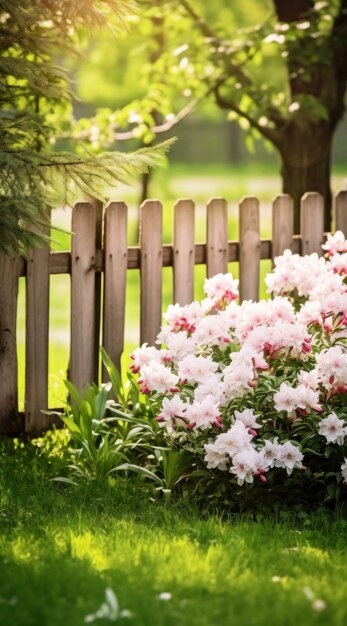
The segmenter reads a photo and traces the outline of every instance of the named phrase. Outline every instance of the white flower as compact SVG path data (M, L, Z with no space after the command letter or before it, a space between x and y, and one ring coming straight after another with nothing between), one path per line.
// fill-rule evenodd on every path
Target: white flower
M276 437L272 443L270 440L265 440L264 445L260 452L262 459L262 464L264 468L270 468L274 467L276 459L277 459L279 450L278 440Z
M347 241L342 231L336 231L334 235L328 234L327 237L327 242L321 246L323 250L325 250L328 255L332 255L336 253L342 253L347 251Z
M164 329L158 336L158 340L161 343L165 343L167 347L167 353L169 357L171 357L172 361L176 364L182 359L189 354L193 354L195 349L195 345L193 339L189 337L187 331L172 332L168 329Z
M229 327L225 318L223 318L219 315L210 315L212 316L207 316L201 320L193 334L192 338L195 344L198 345L225 347L226 344L230 342Z
M164 318L168 323L170 330L175 331L185 330L190 333L194 332L197 324L202 318L205 312L203 306L198 302L193 302L182 307L179 304L169 305L167 312L164 314Z
M328 443L336 443L339 445L343 445L345 437L347 433L347 428L343 420L338 418L336 414L333 411L328 417L321 420L319 424L319 434L325 437Z
M301 369L298 375L298 381L300 384L310 388L315 391L317 390L319 381L318 380L318 376L317 371L314 369L308 372Z
M194 392L194 400L202 401L206 396L213 396L217 402L219 402L222 407L226 404L226 399L222 389L221 380L221 375L217 373L213 374L210 374L208 378L205 379L203 383L200 384L199 383Z
M235 352L230 356L231 362L224 370L223 375L224 379L223 384L223 391L227 398L238 396L242 396L245 390L249 390L250 385L254 378L254 369L252 361L248 356L241 352Z
M181 419L185 417L185 413L186 405L177 394L170 398L165 398L164 397L160 414L157 419L160 422L165 422L168 432L174 432L176 425L181 425L184 421Z
M327 264L327 266L331 268L334 273L345 275L347 274L347 252L343 253L345 254L335 254L332 256Z
M149 364L153 361L160 362L161 358L161 351L152 346L148 346L146 342L142 346L135 349L131 356L133 362L130 368L133 373L139 372L142 367Z
M252 447L247 448L249 449L236 453L232 460L233 464L229 471L237 476L237 483L242 486L244 482L253 483L254 475L258 473L261 468L261 463L262 459L259 453Z
M232 456L244 449L248 448L252 439L252 435L241 421L236 421L227 432L222 434L218 435L215 442L221 452Z
M178 374L181 380L185 380L192 383L204 383L210 375L215 373L218 368L218 364L209 357L197 356L192 354L184 357L180 362L178 368Z
M204 285L204 290L208 297L212 300L213 304L217 307L223 306L234 300L238 297L238 280L234 280L231 274L218 274L209 279L206 279Z
M286 294L296 290L300 296L309 297L316 283L318 275L324 280L329 271L323 258L318 257L316 253L302 257L297 254L292 254L290 250L285 250L283 255L275 258L275 267L272 273L268 274L265 279L268 292L276 294Z
M185 415L189 422L191 427L195 427L202 429L210 428L212 424L220 425L220 417L219 402L216 402L213 396L209 395L204 397L202 401L198 401L196 400L191 404L186 405L186 410Z
M347 483L347 457L346 459L345 457L344 462L341 466L341 473L344 480L344 483Z
M302 469L302 465L303 455L299 449L290 442L288 441L278 446L277 454L277 458L275 462L275 467L280 467L285 468L289 476L292 472L295 467L296 468Z
M236 420L237 421L241 421L248 429L250 428L255 430L260 428L262 426L261 425L257 423L256 418L260 416L256 415L255 415L252 409L246 409L241 412L235 410L234 413Z
M153 361L147 365L146 365L141 368L141 377L138 382L141 386L143 392L154 391L158 393L166 393L176 388L179 381L178 376L174 374L166 367L160 363Z
M324 386L328 390L333 388L337 389L342 388L342 391L347 385L347 355L341 346L334 346L316 355L317 371L318 379Z
M304 384L300 384L295 388L298 398L299 406L305 409L312 409L317 411L321 411L323 409L319 403L319 395L318 391L315 391L309 387Z
M206 452L204 459L207 464L208 468L218 468L225 471L227 468L227 457L226 453L221 452L219 446L215 443L211 443L209 444L204 444L204 448Z
M286 411L290 413L298 407L304 409L305 405L299 399L295 388L284 382L282 382L279 389L274 395L275 410L280 411Z

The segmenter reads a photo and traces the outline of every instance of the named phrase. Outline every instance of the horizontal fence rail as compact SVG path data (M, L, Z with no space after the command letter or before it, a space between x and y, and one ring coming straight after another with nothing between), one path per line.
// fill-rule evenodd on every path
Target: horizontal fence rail
M0 434L40 433L54 422L41 412L48 406L49 299L50 275L66 274L71 276L70 355L68 377L81 391L89 383L107 379L106 371L99 372L98 348L101 342L118 368L124 347L126 287L128 270L140 269L140 342L153 343L161 325L162 295L162 267L173 267L173 301L183 305L194 299L194 266L205 264L207 277L226 271L229 262L239 262L240 299L259 299L259 272L261 259L272 260L287 248L299 254L322 253L321 246L324 239L323 224L323 199L318 193L308 192L301 199L301 235L293 235L293 201L286 193L275 197L272 206L272 239L260 240L259 200L254 197L245 197L239 204L239 241L228 241L228 205L223 198L214 198L207 203L206 243L194 243L195 205L191 199L180 199L174 204L173 244L163 244L163 210L160 200L147 200L141 205L139 215L139 246L127 246L127 229L128 211L125 202L111 202L104 210L98 201L78 202L72 210L72 250L65 252L51 252L48 247L28 252L26 258L12 258L0 253ZM26 317L25 414L18 413L17 344L16 339L18 280L23 275L26 281ZM347 191L341 191L334 198L335 228L347 233ZM100 342L101 320L102 337Z

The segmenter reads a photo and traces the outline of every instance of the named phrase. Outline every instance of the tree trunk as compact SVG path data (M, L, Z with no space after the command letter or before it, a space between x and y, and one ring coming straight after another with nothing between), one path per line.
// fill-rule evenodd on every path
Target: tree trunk
M306 191L317 191L324 197L324 227L327 232L331 229L331 214L332 196L330 186L330 173L332 140L333 136L328 123L322 121L314 123L308 123L304 126L301 119L296 125L293 120L285 130L278 146L282 164L282 180L283 192L288 194L294 199L294 230L295 234L300 234L300 200Z

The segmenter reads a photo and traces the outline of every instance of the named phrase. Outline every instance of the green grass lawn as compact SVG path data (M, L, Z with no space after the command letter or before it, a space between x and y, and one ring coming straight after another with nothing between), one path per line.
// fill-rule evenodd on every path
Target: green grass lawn
M251 163L243 166L236 166L221 164L198 165L172 164L166 169L157 170L154 175L150 192L152 197L157 197L162 200L164 207L163 230L165 243L172 242L172 233L173 205L176 199L182 197L190 197L197 203L196 222L196 242L206 241L206 205L210 197L224 196L229 202L229 239L238 239L237 202L245 195L255 195L261 200L261 234L262 238L271 237L271 222L268 208L270 200L282 189L279 173L267 164ZM65 388L62 381L67 369L69 354L69 320L70 278L66 276L51 276L50 316L50 344L49 407L62 406L65 396ZM139 270L133 270L128 273L126 308L125 348L123 361L124 369L128 367L129 355L139 342ZM18 318L19 393L20 409L24 407L24 370L25 286L24 279L20 279ZM129 207L129 218L128 233L129 245L135 245L137 241L137 209L140 192L138 185L131 187L122 186L115 190L114 199L125 200ZM163 312L172 300L172 268L163 268ZM53 250L70 250L70 235L54 230L53 237ZM200 299L202 295L202 287L205 276L205 267L196 265L195 276L195 298ZM58 226L70 229L70 212L60 211L53 213L53 222ZM335 190L342 187L346 171L341 168L334 171L332 183ZM262 285L264 276L270 269L270 262L262 260L260 272ZM236 278L238 274L238 263L233 263L228 266ZM260 297L266 297L264 286L262 287Z
M338 515L319 513L301 518L289 513L279 512L276 519L266 515L255 517L219 515L202 518L192 503L185 506L169 501L151 502L148 495L139 484L89 485L74 488L48 481L54 469L29 449L19 449L8 455L3 447L0 454L0 623L7 626L82 626L87 615L95 614L105 599L105 589L110 588L118 598L120 609L129 611L131 616L118 618L117 623L132 626L312 626L342 626L347 623L347 569L346 548L347 522ZM111 619L99 619L96 624L111 624Z

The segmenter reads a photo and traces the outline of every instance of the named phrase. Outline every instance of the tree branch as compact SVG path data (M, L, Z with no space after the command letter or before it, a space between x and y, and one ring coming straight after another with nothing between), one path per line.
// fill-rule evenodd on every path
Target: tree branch
M278 109L275 108L270 101L264 104L264 92L257 88L253 80L247 72L242 67L240 63L233 63L230 57L230 53L227 52L228 46L224 40L220 39L207 23L193 8L188 0L180 0L181 5L193 19L202 34L207 37L220 48L225 48L226 52L223 56L224 72L225 77L222 82L224 82L231 77L235 78L244 88L251 87L253 92L247 95L254 101L256 105L263 108L268 118L278 127L286 122ZM218 81L217 90L222 83Z
M257 120L247 113L239 108L239 106L232 100L227 100L221 95L219 90L222 85L217 85L214 90L215 99L219 107L226 110L232 110L240 116L247 120L253 128L257 129L263 136L271 141L275 145L277 145L279 138L279 134L276 128L270 128L262 126Z
M164 123L152 127L151 129L154 134L160 134L169 131L193 111L198 105L202 100L210 94L212 90L208 90L201 98L193 100L189 103L175 115ZM136 137L135 128L134 130L122 132L115 132L114 136L116 140L128 140Z

